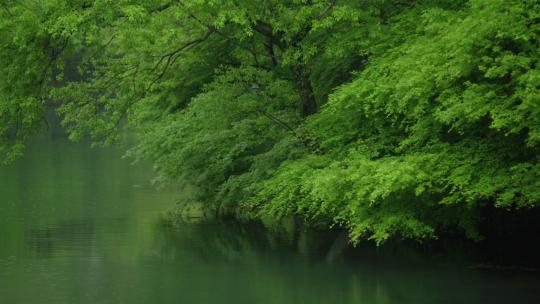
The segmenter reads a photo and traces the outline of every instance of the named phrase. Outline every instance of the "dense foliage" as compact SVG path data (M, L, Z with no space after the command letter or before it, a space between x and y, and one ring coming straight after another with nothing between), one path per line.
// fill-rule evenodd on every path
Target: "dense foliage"
M203 202L221 212L248 218L296 216L313 225L347 227L354 242L366 238L381 242L393 236L423 240L450 231L459 231L474 239L481 238L476 227L488 206L506 209L534 208L540 205L540 3L534 0L264 0L216 0L210 1L144 0L4 0L0 8L0 120L1 151L8 162L22 152L25 140L44 125L43 113L46 106L54 105L63 118L63 124L74 140L89 136L97 142L108 143L122 139L118 130L125 126L137 135L138 145L127 154L154 162L159 182L174 184L192 194L190 200Z

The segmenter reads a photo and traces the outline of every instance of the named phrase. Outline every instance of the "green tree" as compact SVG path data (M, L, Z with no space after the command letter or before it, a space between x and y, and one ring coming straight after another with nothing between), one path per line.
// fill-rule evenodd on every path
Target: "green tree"
M450 229L458 229L471 238L481 238L476 227L487 205L508 209L537 207L540 200L540 171L538 153L540 138L539 55L540 45L540 5L534 0L407 0L266 0L167 1L163 0L4 1L0 10L0 57L2 61L0 84L0 148L6 161L22 153L24 141L44 125L43 114L46 106L56 107L72 140L88 137L101 144L121 140L119 129L126 127L139 141L127 154L154 162L158 181L196 189L192 198L223 212L247 218L297 216L309 224L326 227L336 225L349 230L352 241L369 238L381 243L392 236L419 239L434 238Z

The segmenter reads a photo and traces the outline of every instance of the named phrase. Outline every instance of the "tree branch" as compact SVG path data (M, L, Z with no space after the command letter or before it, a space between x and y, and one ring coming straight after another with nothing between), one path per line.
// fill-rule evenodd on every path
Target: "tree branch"
M319 20L327 16L335 5L337 1L338 0L333 0L317 17L316 19Z
M181 52L191 48L198 45L206 40L215 32L215 28L211 27L206 34L196 39L187 42L182 45L174 50L160 57L159 61L157 63L151 71L153 72L157 70L165 60L165 66L154 81L149 85L151 86L165 75L169 68L174 62L178 56Z
M256 110L256 112L262 114L270 120L283 128L296 138L296 139L302 143L302 145L311 151L316 154L321 154L320 145L309 136L298 134L294 129L284 122L278 118L274 116L269 113L262 110Z

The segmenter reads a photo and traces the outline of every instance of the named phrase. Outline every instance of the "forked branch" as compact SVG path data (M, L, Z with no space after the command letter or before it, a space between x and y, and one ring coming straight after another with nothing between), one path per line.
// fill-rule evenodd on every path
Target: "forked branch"
M156 82L162 78L166 73L172 64L180 54L182 52L198 45L206 40L215 32L215 28L210 28L208 32L202 36L196 39L187 42L183 44L179 47L172 51L166 54L162 55L152 70L152 72L156 71L165 61L165 65L157 77L152 83L152 84Z

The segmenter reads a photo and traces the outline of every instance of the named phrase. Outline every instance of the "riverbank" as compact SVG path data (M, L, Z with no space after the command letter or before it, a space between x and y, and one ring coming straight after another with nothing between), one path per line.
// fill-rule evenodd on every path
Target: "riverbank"
M199 202L194 204L184 203L179 205L162 218L163 225L180 226L187 224L219 224L236 226L243 225L255 229L263 234L271 232L283 240L287 240L288 245L297 249L301 252L308 251L307 247L318 248L323 255L323 259L330 261L347 257L351 259L359 258L364 259L364 254L401 260L406 263L429 260L446 259L450 257L456 258L461 268L465 268L491 271L540 273L540 236L537 232L540 226L535 219L540 214L540 210L529 210L520 214L504 214L498 210L494 210L491 218L486 218L478 230L483 233L480 240L471 240L454 231L446 231L438 239L423 241L392 239L378 246L374 241L365 240L357 244L352 244L347 231L338 227L318 228L308 226L302 220L292 217L288 217L280 219L268 217L261 219L246 220L229 215L223 215Z

